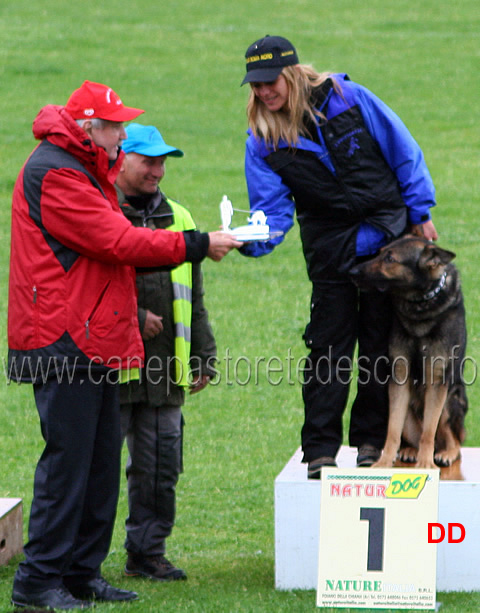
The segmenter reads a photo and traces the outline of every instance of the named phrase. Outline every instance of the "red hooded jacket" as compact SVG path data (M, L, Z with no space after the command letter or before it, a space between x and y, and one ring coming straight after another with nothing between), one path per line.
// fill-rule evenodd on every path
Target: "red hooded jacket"
M39 112L33 124L34 137L42 141L28 158L19 175L13 193L8 317L9 377L15 380L36 381L61 369L88 368L98 364L113 368L131 365L132 360L143 359L143 346L138 327L134 267L177 265L185 261L186 251L183 233L134 227L121 212L113 185L120 168L124 153L112 165L106 152L96 145L61 106L48 105Z

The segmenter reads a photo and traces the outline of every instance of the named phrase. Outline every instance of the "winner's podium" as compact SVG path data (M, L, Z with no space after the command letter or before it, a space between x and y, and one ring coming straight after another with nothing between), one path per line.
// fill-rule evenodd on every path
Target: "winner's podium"
M298 449L275 480L275 587L282 590L297 589L317 589L318 571L321 487L321 481L307 479L307 465L301 463L302 451ZM480 448L462 448L462 458L452 466L441 471L439 488L438 521L447 529L449 523L462 524L465 529L465 539L460 543L448 543L447 537L437 545L437 591L480 591ZM343 445L337 457L337 466L348 468L355 467L357 450ZM405 557L406 562L416 553L403 551L398 554Z

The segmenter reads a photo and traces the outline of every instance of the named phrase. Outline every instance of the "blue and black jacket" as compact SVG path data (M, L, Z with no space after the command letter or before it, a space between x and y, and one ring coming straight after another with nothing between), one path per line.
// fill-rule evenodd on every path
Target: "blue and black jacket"
M245 170L251 210L263 209L271 230L282 230L285 234L292 226L295 211L299 223L308 272L311 280L337 279L347 274L356 257L375 254L380 247L403 233L408 223L420 224L430 220L430 208L435 205L435 190L421 150L402 121L390 108L365 88L349 80L346 74L332 75L342 91L336 91L331 78L313 92L313 104L326 116L326 121L307 125L312 137L301 136L296 146L280 141L276 149L267 145L264 140L255 138L250 130L246 145ZM244 255L256 257L269 253L284 237L267 242L246 244L241 250Z

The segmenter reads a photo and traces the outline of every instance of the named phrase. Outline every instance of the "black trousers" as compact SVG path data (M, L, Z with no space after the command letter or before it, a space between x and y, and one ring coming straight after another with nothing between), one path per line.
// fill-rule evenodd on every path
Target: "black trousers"
M387 385L389 372L388 355L388 343L392 314L390 299L379 291L361 292L351 282L314 283L312 295L311 317L304 336L307 347L311 350L304 373L303 397L305 410L305 420L302 431L303 462L309 462L322 456L335 457L342 443L343 435L342 420L348 398L350 385L353 381L353 358L355 347L358 341L358 368L357 393L351 411L349 435L349 444L357 447L367 442L381 449L385 441L388 416L388 396Z
M109 383L98 371L91 379L87 374L76 373L72 381L51 379L44 384L34 384L34 391L45 447L37 466L34 481L34 494L29 523L29 539L24 548L25 561L20 564L14 582L23 589L33 591L53 588L62 584L73 585L99 576L101 564L108 553L114 524L119 487L121 442L118 385Z
M128 489L129 515L126 521L126 534L125 547L128 552L150 556L164 554L166 550L166 539L171 533L174 525L176 508L176 485L183 466L182 451L183 418L180 406L165 404L161 406L151 405L147 402L121 404L122 437L126 437L129 453L126 469Z

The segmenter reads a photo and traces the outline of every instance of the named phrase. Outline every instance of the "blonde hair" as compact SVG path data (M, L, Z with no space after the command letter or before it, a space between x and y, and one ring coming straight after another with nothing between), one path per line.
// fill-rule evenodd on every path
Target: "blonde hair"
M247 105L247 115L249 127L256 138L263 138L267 144L276 148L280 140L284 140L289 143L295 145L298 141L300 136L309 136L305 123L305 114L316 122L317 118L325 119L322 113L313 107L312 98L312 90L325 82L333 74L328 72L318 73L309 65L298 64L291 66L284 67L281 73L284 77L288 86L288 98L285 107L278 111L272 112L260 101L252 87ZM339 85L332 79L336 91L341 91Z

